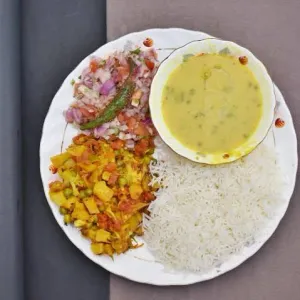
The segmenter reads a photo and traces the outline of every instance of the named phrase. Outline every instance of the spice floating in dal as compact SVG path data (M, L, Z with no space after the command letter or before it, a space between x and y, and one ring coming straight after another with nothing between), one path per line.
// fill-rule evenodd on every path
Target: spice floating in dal
M262 96L258 82L247 65L242 65L238 58L227 55L213 54L202 54L198 56L190 56L178 67L171 74L163 90L162 109L164 120L172 135L186 147L204 154L229 153L247 141L255 131L262 116Z

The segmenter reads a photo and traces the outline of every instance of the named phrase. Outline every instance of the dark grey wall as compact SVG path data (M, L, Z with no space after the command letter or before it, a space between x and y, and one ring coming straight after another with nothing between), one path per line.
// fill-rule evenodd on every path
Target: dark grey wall
M21 193L22 184L21 177L21 171L22 167L21 163L20 154L21 137L20 130L20 56L19 21L20 19L19 0L0 0L0 299L14 300L18 300L23 298L22 260L23 256L22 243L22 216Z
M24 247L25 255L24 260L25 300L59 300L108 299L109 285L109 273L96 265L83 256L70 242L56 223L45 199L41 183L39 171L39 146L43 122L49 106L55 93L68 73L86 56L106 42L106 16L105 1L99 0L22 0L22 104L23 150L24 170L23 174L24 192L24 221L25 226L24 239Z

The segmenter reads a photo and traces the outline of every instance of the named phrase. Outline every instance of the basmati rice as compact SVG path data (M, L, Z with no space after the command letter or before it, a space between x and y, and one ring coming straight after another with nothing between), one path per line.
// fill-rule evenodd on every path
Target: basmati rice
M157 163L151 166L151 171L154 176L152 184L158 183L164 186L157 192L157 199L149 206L150 216L144 216L145 241L157 260L164 264L167 268L194 271L206 271L219 265L231 255L238 253L246 246L254 242L258 234L274 216L283 198L282 196L284 180L276 160L275 150L263 144L246 157L230 164L215 166L206 166L186 160L173 152L162 144L158 149L162 148L157 152L158 158Z

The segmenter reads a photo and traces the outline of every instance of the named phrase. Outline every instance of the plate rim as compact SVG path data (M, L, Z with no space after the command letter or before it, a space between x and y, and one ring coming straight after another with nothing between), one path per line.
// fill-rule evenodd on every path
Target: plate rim
M101 48L109 44L117 43L122 40L129 40L130 37L142 34L147 35L147 33L159 32L178 31L196 34L202 34L208 37L213 37L210 35L201 31L172 27L168 28L155 28L133 32L119 37L115 40L109 41L105 44L99 47L82 59L68 74L58 89L53 98L45 116L41 134L39 153L40 163L39 165L43 188L46 200L53 215L56 222L73 245L85 256L94 263L113 274L135 282L158 286L183 286L206 281L215 278L236 268L245 262L260 250L268 241L274 233L285 215L292 197L294 193L295 189L298 164L297 137L292 116L292 115L279 88L274 83L275 89L283 100L285 106L286 106L289 117L291 121L291 128L292 134L295 139L295 166L296 170L291 182L291 192L284 211L282 212L282 216L278 218L276 227L264 242L249 256L239 263L228 268L224 271L222 271L217 274L198 281L197 279L183 282L175 281L170 283L160 282L151 282L146 280L134 278L129 275L125 275L118 271L113 270L109 267L99 264L94 257L95 255L87 253L71 240L71 238L67 233L64 225L60 223L51 206L47 194L48 193L47 184L44 184L44 177L42 173L42 145L45 138L44 134L48 116L50 111L53 107L53 101L66 83L69 84L69 80L73 72L82 65L85 60L91 56Z

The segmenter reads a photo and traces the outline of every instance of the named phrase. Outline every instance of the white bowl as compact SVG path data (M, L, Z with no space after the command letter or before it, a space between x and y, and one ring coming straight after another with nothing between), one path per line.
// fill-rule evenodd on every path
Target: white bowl
M149 102L152 119L155 126L163 140L167 144L177 153L193 161L209 164L218 164L231 162L240 158L245 155L249 154L266 136L272 124L276 102L273 83L264 65L248 50L230 41L225 41L214 38L209 38L204 40L194 41L189 43L177 49L173 52L162 62L152 83ZM202 53L208 53L215 54L226 51L229 55L236 57L246 56L248 60L247 66L253 73L260 86L263 100L262 116L256 130L253 134L246 142L235 149L230 154L226 153L216 154L209 154L201 155L196 151L188 148L182 144L171 133L164 120L162 112L162 99L163 89L172 71L183 63L184 56L190 54L194 55Z

